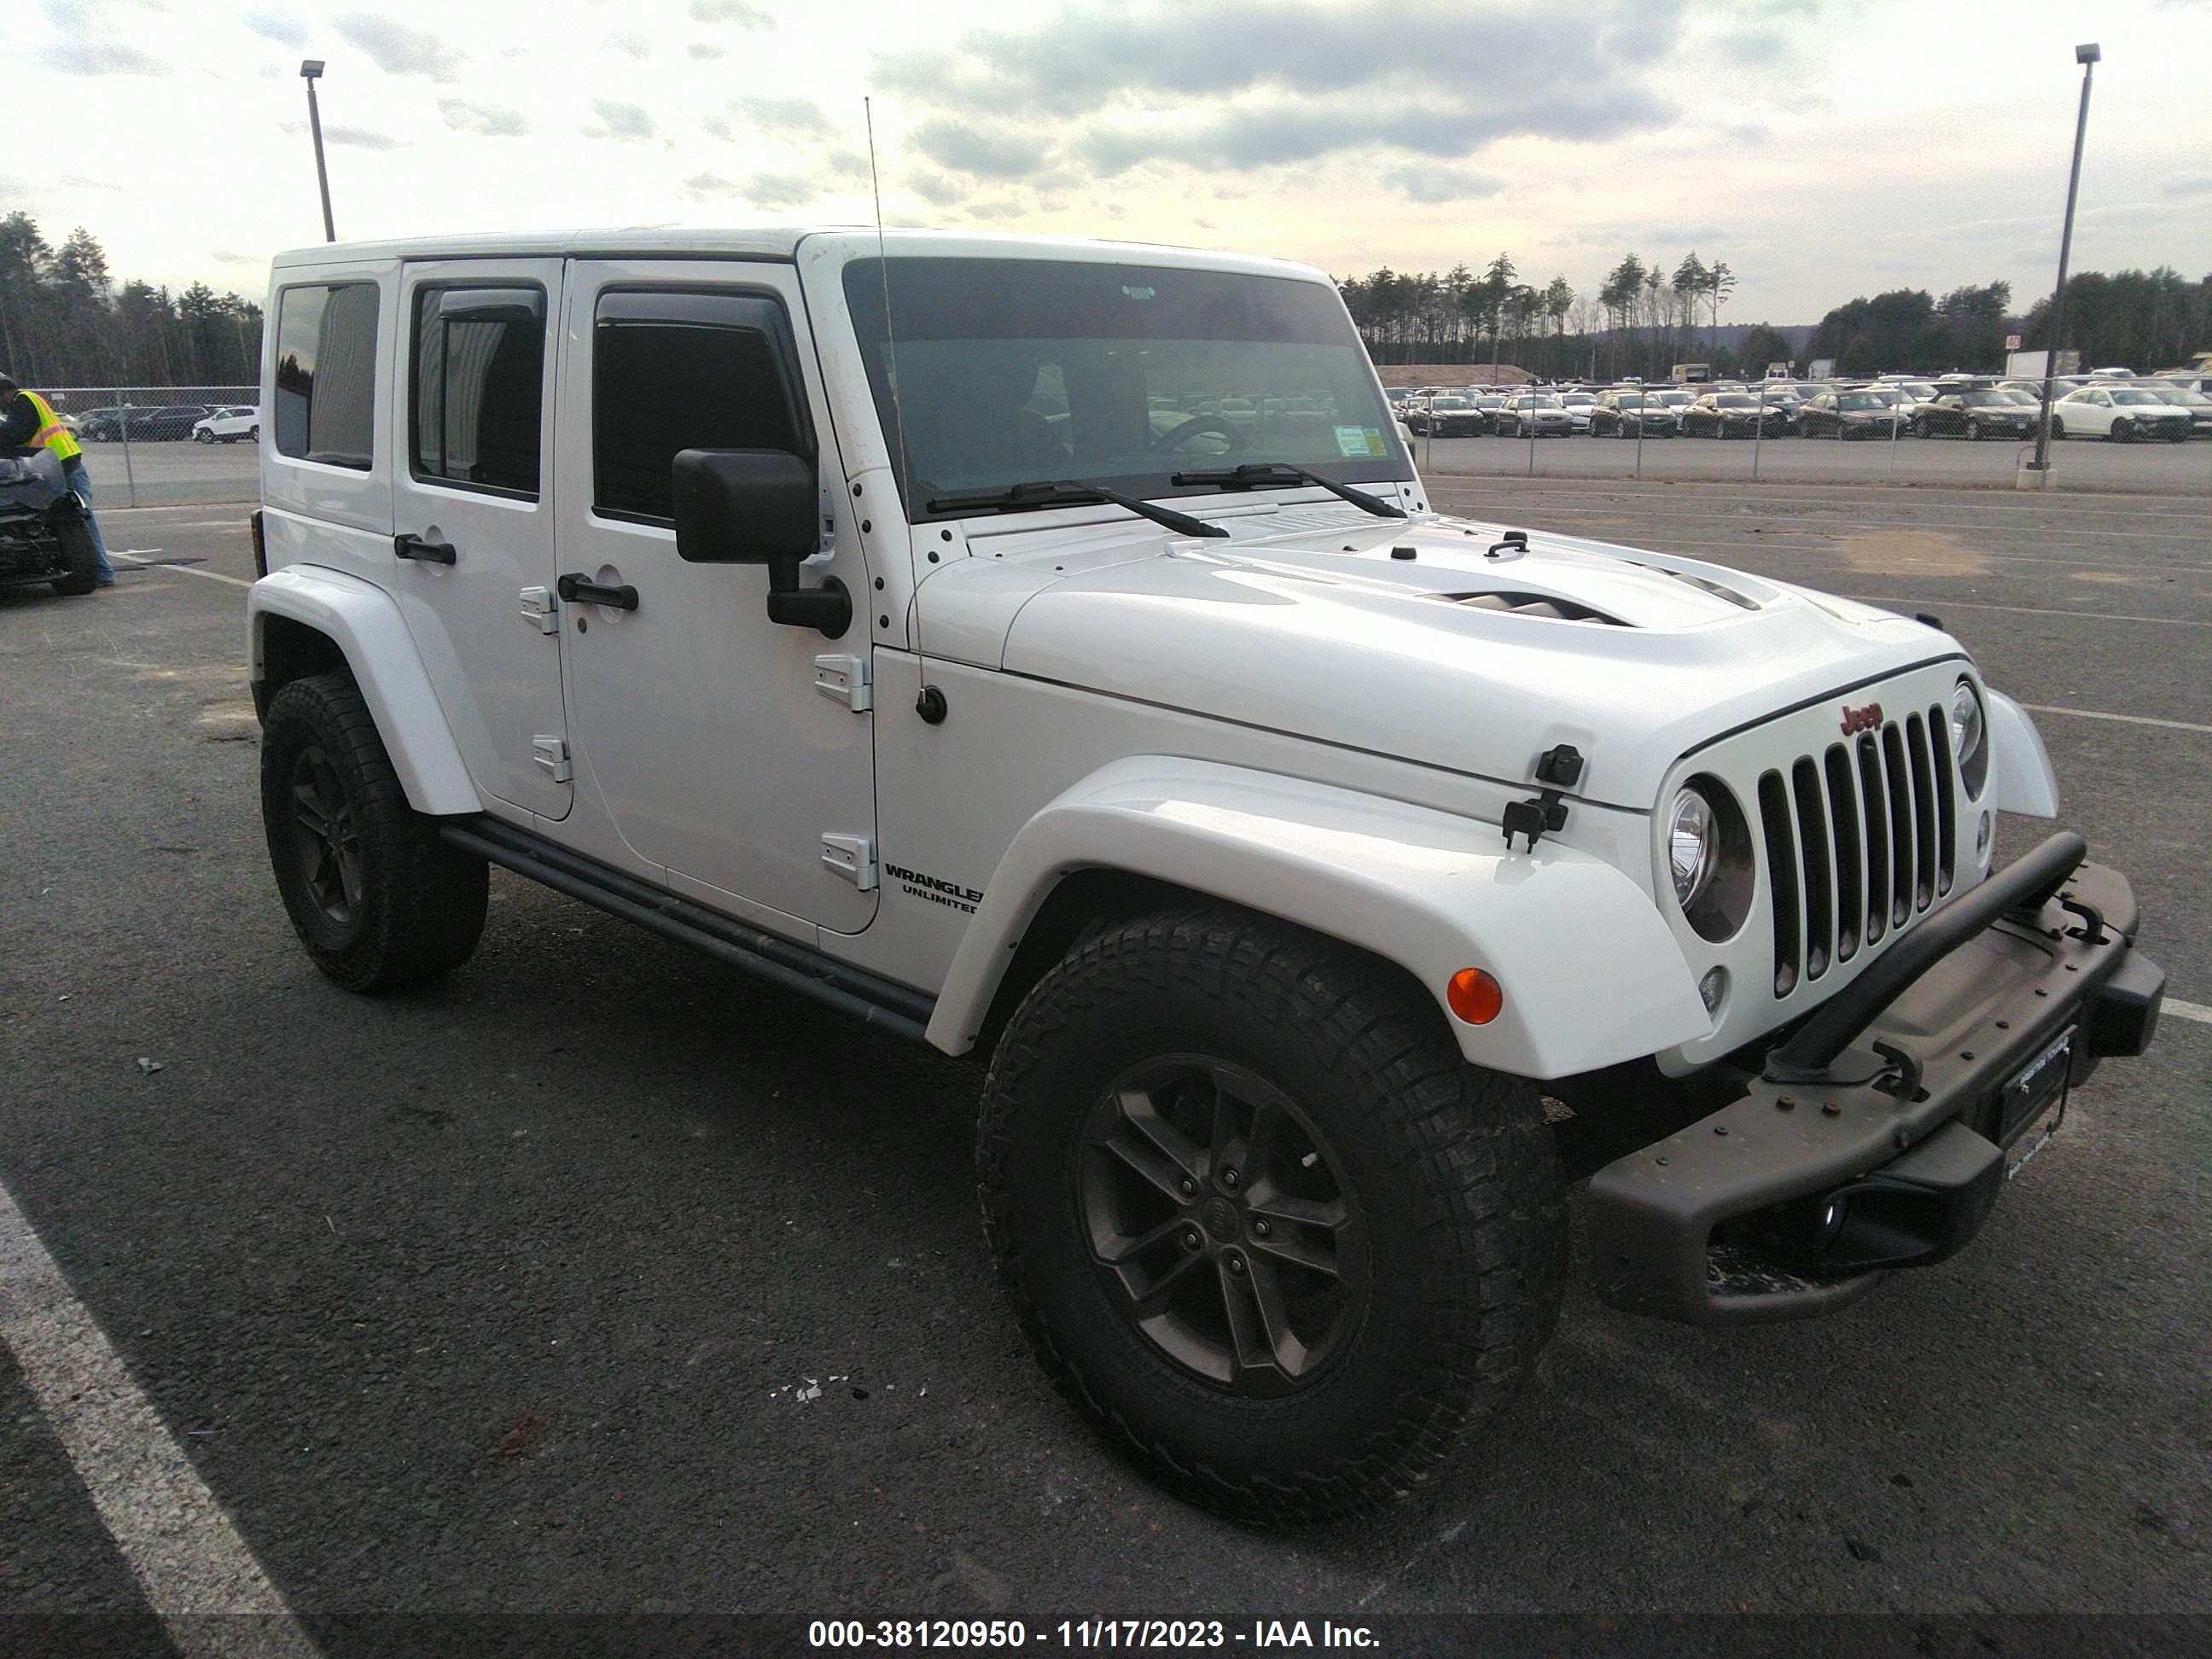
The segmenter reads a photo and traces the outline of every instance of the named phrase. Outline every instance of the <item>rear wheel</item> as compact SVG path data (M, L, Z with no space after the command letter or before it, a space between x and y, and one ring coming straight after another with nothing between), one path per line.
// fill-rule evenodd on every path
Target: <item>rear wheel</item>
M88 526L78 520L64 519L54 521L52 527L63 553L68 574L50 584L54 593L68 597L85 596L94 591L99 577L98 554Z
M2067 435L2063 418L2053 417L2050 423L2051 437L2055 440L2063 439Z
M1246 1520L1285 1522L1340 1514L1403 1492L1433 1474L1456 1439L1486 1422L1518 1389L1555 1321L1567 1248L1561 1176L1535 1086L1468 1066L1433 1003L1395 972L1344 946L1260 917L1196 908L1152 915L1095 933L1034 987L1006 1030L987 1083L978 1137L979 1186L1002 1286L1039 1360L1071 1402L1155 1479L1183 1496Z
M483 931L488 896L487 865L442 842L433 819L412 811L361 693L349 676L332 674L300 678L283 687L269 708L262 747L262 802L266 838L280 894L304 947L325 975L350 989L364 992L434 976L469 959Z

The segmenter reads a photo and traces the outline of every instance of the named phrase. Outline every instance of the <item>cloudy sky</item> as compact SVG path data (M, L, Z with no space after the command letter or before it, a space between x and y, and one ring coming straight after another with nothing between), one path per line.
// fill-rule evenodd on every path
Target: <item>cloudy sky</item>
M261 293L270 252L319 238L319 220L298 61L325 58L322 112L341 237L546 226L866 221L870 216L862 96L873 96L885 216L895 222L1102 235L1286 255L1344 274L1481 264L1509 249L1526 277L1594 289L1625 252L1672 264L1691 248L1739 273L1725 321L1810 322L1856 292L2008 279L2021 305L2051 283L2077 92L2076 40L2101 42L2075 250L2076 270L2172 264L2193 278L2212 270L2212 0L1169 0L836 4L819 0L47 0L10 7L10 56L22 106L65 138L48 172L21 148L0 167L0 208L31 210L54 240L81 222L102 237L116 273Z

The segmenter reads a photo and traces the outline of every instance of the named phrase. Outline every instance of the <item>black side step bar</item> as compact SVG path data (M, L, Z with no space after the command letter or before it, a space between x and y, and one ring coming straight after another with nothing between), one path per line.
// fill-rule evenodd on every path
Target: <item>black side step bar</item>
M509 824L483 817L441 823L440 836L454 846L761 978L815 999L880 1029L922 1042L935 1000L920 992L746 925Z

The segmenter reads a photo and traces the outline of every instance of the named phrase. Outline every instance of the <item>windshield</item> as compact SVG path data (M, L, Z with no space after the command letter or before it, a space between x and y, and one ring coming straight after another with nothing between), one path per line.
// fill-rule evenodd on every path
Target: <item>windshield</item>
M1239 273L1074 261L906 257L887 263L894 339L884 339L885 263L867 258L848 264L843 284L884 433L895 458L903 450L909 519L928 518L921 504L933 495L1043 480L1095 480L1145 498L1179 493L1170 476L1226 458L1232 464L1286 462L1352 483L1401 478L1408 468L1368 359L1336 293L1319 283ZM1463 400L1437 398L1437 408L1464 407Z
M1564 406L1557 397L1547 395L1533 395L1525 397L1520 400L1522 407L1557 409Z
M1885 410L1891 406L1892 399L1873 393L1851 393L1842 396L1838 400L1839 408L1845 410Z
M2147 392L2126 389L2116 389L2112 392L2112 401L2116 404L2158 404L2163 401L2159 396Z
M1439 410L1465 410L1473 406L1467 398L1457 397L1439 397L1431 401L1431 407Z
M1716 396L1711 401L1716 407L1739 408L1755 407L1757 400L1747 394Z

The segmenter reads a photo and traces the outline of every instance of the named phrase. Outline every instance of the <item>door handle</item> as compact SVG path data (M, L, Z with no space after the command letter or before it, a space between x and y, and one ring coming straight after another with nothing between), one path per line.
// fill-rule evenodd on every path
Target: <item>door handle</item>
M457 558L456 549L449 543L428 541L412 532L394 536L394 552L398 558L449 566L455 564Z
M635 611L640 605L636 588L631 585L603 586L580 574L561 574L556 580L556 592L562 601L589 603L626 611Z

